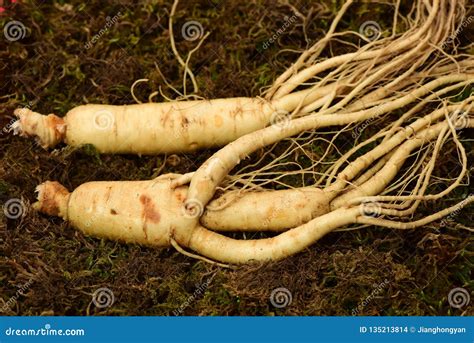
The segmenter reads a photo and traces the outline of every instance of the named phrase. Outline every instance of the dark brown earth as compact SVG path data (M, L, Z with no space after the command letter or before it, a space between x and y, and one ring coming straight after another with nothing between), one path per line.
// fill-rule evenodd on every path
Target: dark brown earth
M179 308L184 315L401 315L473 315L473 301L459 309L449 306L448 293L456 287L464 287L472 296L474 263L472 234L460 226L473 226L474 206L465 208L443 226L438 221L418 230L398 231L371 227L355 231L332 233L301 253L278 263L247 266L232 270L213 266L184 256L172 249L154 249L86 237L59 219L37 214L29 207L19 219L9 219L0 213L0 312L9 315L171 315ZM26 205L35 202L35 186L47 180L58 181L70 190L85 182L95 180L133 180L153 178L162 173L183 173L197 168L213 151L152 157L98 155L92 147L46 151L30 140L6 133L14 108L27 106L38 112L62 115L75 106L86 103L130 104L134 102L129 89L136 79L150 79L136 86L135 93L142 102L160 86L169 98L177 96L164 84L156 65L175 88L182 90L182 70L170 50L168 28L169 1L94 1L30 1L9 5L0 18L1 28L12 20L21 21L27 30L25 37L13 43L0 36L0 160L0 201L3 206L11 199L22 199ZM191 0L180 2L175 22L176 46L183 56L197 44L183 39L180 33L185 22L196 19L210 34L190 61L203 97L258 96L261 88L270 84L298 56L295 52L322 36L342 1L324 1L326 10L315 1L289 1L302 16L265 50L265 44L292 13L291 6L272 0L236 1ZM341 29L356 29L366 20L376 20L385 31L391 28L391 6L358 3L341 23ZM459 170L455 148L444 150L435 175L455 176ZM474 190L471 185L458 188L448 199L420 208L427 213L460 201ZM92 295L100 287L110 288L116 300L110 307L98 308L92 301ZM271 305L270 296L279 286L288 289L292 296L292 303L281 309ZM473 130L460 133L468 154L471 175L474 156ZM88 49L85 44L119 13L121 18ZM472 26L459 39L464 43L474 42ZM351 147L351 135L341 136L341 148ZM346 47L333 43L330 47L333 54L342 53ZM367 135L378 130L374 124L365 131ZM195 291L204 283L209 284L203 293ZM164 101L159 95L154 101Z

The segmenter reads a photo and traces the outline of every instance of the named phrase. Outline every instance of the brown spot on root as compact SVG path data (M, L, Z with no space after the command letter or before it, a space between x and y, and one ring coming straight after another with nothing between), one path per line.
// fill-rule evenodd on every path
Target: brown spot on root
M219 128L223 125L223 120L221 116L217 115L215 115L214 120L215 125L218 129Z
M166 163L170 164L171 166L175 167L179 165L181 161L181 159L178 155L174 154L172 154L166 159Z
M236 119L238 117L243 117L243 113L244 113L242 105L241 106L240 102L237 102L237 104L234 110L231 110L230 115L233 119Z
M63 118L57 117L57 116L53 114L48 114L47 119L51 126L54 127L56 136L56 140L60 141L64 140L66 131L66 124Z
M177 189L174 193L175 197L178 201L178 202L182 203L186 200L186 196L178 190Z
M111 195L112 187L110 186L108 187L107 188L107 189L105 197L105 203L107 204L109 201Z
M295 230L290 230L288 233L290 237L296 240L298 239L300 235L299 232L293 231Z
M181 119L181 126L183 130L187 130L188 129L189 121L186 117L187 116L182 116Z
M279 210L274 207L276 206L271 205L267 208L266 213L267 218L274 218L276 215L278 211Z
M154 204L151 198L144 194L142 194L139 199L143 206L142 214L143 220L143 229L145 237L145 239L148 239L147 228L148 230L148 222L155 223L155 224L159 222L161 217L159 213L155 208Z
M296 207L299 208L303 209L304 208L306 207L306 203L296 203Z
M113 215L117 215L118 213L116 210L112 209L111 208L110 213Z

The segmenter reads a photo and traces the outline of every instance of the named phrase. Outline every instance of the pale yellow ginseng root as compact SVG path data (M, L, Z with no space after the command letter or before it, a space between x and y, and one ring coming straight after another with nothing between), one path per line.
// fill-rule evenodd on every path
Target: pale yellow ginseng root
M474 196L470 196L461 203L416 221L410 222L401 222L371 217L364 214L363 207L340 208L312 220L302 225L271 238L252 240L236 240L208 230L200 226L196 227L187 245L191 249L211 259L223 262L236 264L263 261L273 261L282 259L299 252L311 245L328 233L344 226L356 223L374 225L399 229L413 229L430 223L461 209L462 207L474 202Z
M168 247L172 245L172 241L176 242L182 247L195 250L204 256L225 263L245 263L254 260L263 260L280 259L295 253L334 228L353 222L360 211L352 209L349 215L322 215L316 228L306 229L313 225L314 221L280 235L279 238L256 241L244 241L228 239L204 228L189 217L184 208L186 187L171 188L171 181L160 179L161 180L142 181L90 182L80 186L70 193L57 182L46 182L38 186L38 202L33 205L35 209L47 214L60 216L73 226L88 235L126 242L159 247ZM225 252L220 249L229 250Z
M318 217L302 225L271 238L256 240L238 240L229 238L208 230L200 225L195 225L182 213L181 191L170 190L169 183L148 181L149 182L108 182L84 184L70 194L61 188L62 198L49 193L57 191L61 186L56 183L46 183L39 186L39 202L34 205L38 210L52 214L56 213L69 220L71 224L87 234L132 243L162 247L172 246L172 242L177 242L180 246L189 248L208 258L225 263L247 263L255 261L267 261L283 259L304 249L331 231L349 224L372 222L377 225L384 225L400 228L412 228L426 224L459 209L459 205L449 208L418 222L412 223L395 223L381 219L367 218L359 206L338 209ZM474 201L474 195L463 201L463 206ZM155 196L153 201L149 196Z
M62 142L77 147L87 144L93 144L101 153L127 153L150 154L192 151L201 148L226 144L230 140L263 127L268 124L275 109L266 100L247 98L235 98L206 101L202 100L180 101L164 103L152 103L117 106L113 105L83 105L70 110L62 119L52 114L45 116L27 109L16 109L15 114L19 119L12 128L27 136L35 136L43 147L53 147Z
M330 40L336 37L335 28L352 1L347 1L336 16L326 36L304 52L294 65L277 79L264 98L237 98L206 100L177 101L118 106L90 104L76 107L60 118L52 114L46 117L29 109L17 109L14 114L20 118L13 126L15 131L25 136L35 136L44 148L53 147L62 142L75 147L90 143L103 153L122 153L151 154L185 152L203 148L221 146L249 133L292 117L305 115L319 109L321 114L333 113L345 107L358 109L365 103L372 104L388 96L397 97L398 92L436 75L433 68L420 71L420 67L431 57L448 37L462 14L463 1L431 0L414 4L414 12L418 15L407 32L368 43L356 52L318 61L318 56ZM185 63L186 74L189 69Z
M233 191L227 192L207 205L200 220L201 224L207 228L218 231L280 231L303 224L311 219L335 209L342 207L352 198L363 196L372 196L380 194L391 182L406 160L414 150L436 137L442 128L447 128L449 124L445 121L430 127L429 125L438 120L447 112L451 113L463 109L461 105L451 105L437 110L415 121L389 139L353 161L337 175L337 179L325 188L307 187L277 191L245 192ZM366 180L356 179L362 184L352 189L352 182L373 164L388 155L378 169L368 176ZM472 102L466 101L464 105L469 107L463 113L466 117L473 106Z
M339 126L380 116L408 105L423 96L439 88L452 83L465 82L474 82L474 74L463 74L444 75L423 85L409 93L391 101L386 102L375 107L350 113L339 113L323 115L315 114L292 120L284 126L274 125L265 128L248 134L237 139L219 150L197 169L190 183L189 194L190 199L205 206L214 197L217 187L235 166L239 164L241 160L247 157L256 150L278 142L285 138L293 136L304 131L333 126Z
M170 237L174 236L177 239L185 239L188 235L189 229L195 225L190 222L190 218L184 215L184 202L186 198L187 187L170 188L171 180L160 179L159 180L124 182L120 181L112 182L91 182L83 184L70 193L66 188L56 182L45 182L37 187L38 201L32 206L37 210L45 214L57 216L69 221L72 226L84 232L85 234L133 243L163 247L170 245Z
M149 181L90 182L80 186L70 194L59 183L47 182L38 187L38 201L34 206L37 210L52 215L58 215L67 220L75 227L90 235L129 242L162 247L178 244L182 247L191 249L208 258L225 263L242 263L282 259L300 251L331 231L350 224L359 223L379 223L383 226L406 228L416 227L438 219L458 208L452 207L414 223L398 222L382 219L367 219L362 206L348 198L346 193L338 200L345 199L343 203L307 222L272 238L257 240L241 240L231 239L210 231L194 220L200 217L202 209L194 203L193 212L188 205L187 186L173 187L173 181L162 177ZM359 199L362 194L368 195L377 194L392 180L412 150L444 134L453 124L447 119L434 125L430 125L405 141L391 156L383 167L359 189L353 200ZM241 213L251 212L262 204L255 202L249 208L240 207ZM381 209L382 214L397 215L396 211ZM474 119L467 119L465 124L469 127L474 127ZM322 201L318 197L321 193L313 192L314 202ZM464 205L474 200L474 196L463 201ZM268 192L268 201L271 197L273 192ZM349 169L357 166L357 161ZM246 194L250 198L256 194ZM230 219L239 221L238 217ZM399 139L395 135L393 140Z
M37 209L48 214L59 215L87 234L155 246L172 246L190 249L208 258L227 263L242 263L282 259L304 249L329 232L350 224L360 223L402 228L418 227L458 209L452 207L421 220L410 223L378 218L367 218L361 203L365 196L382 194L413 150L435 139L437 153L452 124L448 119L440 122L440 110L411 124L411 135L391 132L381 144L361 158L357 159L341 172L334 175L335 180L323 189L311 188L243 194L241 198L230 203L228 217L221 216L223 231L231 229L224 220L232 221L233 228L239 222L242 228L283 228L292 228L272 238L257 240L235 240L210 231L208 225L220 207L225 208L228 194L213 200L217 188L233 167L254 151L306 130L335 125L342 125L372 118L402 108L439 88L451 84L467 84L473 79L471 71L464 70L439 76L427 73L427 80L416 78L416 87L401 79L389 85L399 89L400 83L411 90L384 99L390 92L364 91L367 82L359 84L353 89L365 97L365 104L361 107L352 101L357 98L353 92L346 92L341 102L332 103L338 94L335 88L327 101L319 103L323 108L322 112L291 120L284 126L274 125L239 138L222 149L204 164L192 177L189 189L165 178L148 181L86 183L70 194L57 183L46 183L39 186ZM421 183L410 197L398 196L394 199L406 200L433 199L423 194L431 171L420 174ZM431 21L435 21L437 10L453 12L448 8L454 1L435 1L425 9ZM384 203L380 214L403 217L406 211ZM393 66L410 61L415 56L413 48L395 60ZM287 94L277 91L278 95L289 103L302 105L293 93ZM365 80L374 80L387 71L386 67L378 66ZM445 33L427 25L422 33L442 37ZM453 188L465 174L465 160L463 156L463 170ZM467 118L466 128L474 126L472 119ZM290 89L293 85L283 82L283 88ZM313 105L304 105L303 113ZM305 92L305 99L311 96L311 92ZM350 181L355 179L354 187L350 188ZM474 201L473 196L462 204ZM377 197L382 202L389 198ZM352 76L362 76L355 71ZM384 164L376 163L383 158ZM422 41L427 44L426 35ZM344 109L347 104L351 110Z

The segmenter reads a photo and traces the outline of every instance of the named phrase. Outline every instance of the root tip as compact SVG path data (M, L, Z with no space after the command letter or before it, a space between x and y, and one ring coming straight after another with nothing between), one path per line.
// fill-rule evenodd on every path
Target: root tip
M19 108L14 111L14 115L19 118L12 126L14 134L19 134L23 136L32 136L36 137L43 148L53 147L59 143L64 139L66 131L66 125L63 119L52 114L45 116L26 108Z
M63 186L59 183L54 181L47 181L37 186L36 191L38 193L37 197L38 201L33 204L33 208L38 211L52 216L58 216L66 220L67 219L68 205L70 194L68 190Z

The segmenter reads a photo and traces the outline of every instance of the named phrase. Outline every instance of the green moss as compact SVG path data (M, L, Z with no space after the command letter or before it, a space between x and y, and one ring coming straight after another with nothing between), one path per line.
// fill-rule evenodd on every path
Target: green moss
M1 219L7 230L0 230L0 295L5 299L16 294L15 284L23 284L30 273L41 275L11 314L38 315L42 313L76 315L171 315L194 295L197 286L212 277L209 286L183 309L184 315L348 315L373 289L373 285L387 278L391 281L378 298L365 307L362 314L375 315L459 315L462 311L450 307L446 299L451 288L459 286L472 289L471 272L474 266L472 255L473 240L467 231L445 228L398 232L373 228L331 234L303 252L278 263L242 267L232 270L211 266L183 256L171 249L153 249L86 237L59 219L46 217L31 211L20 221ZM183 71L170 50L167 21L171 3L160 0L134 6L113 3L58 0L36 4L25 2L16 5L11 17L21 21L29 30L26 39L11 43L3 41L2 51L6 57L4 94L8 94L0 111L6 125L14 108L33 102L32 108L40 112L64 115L73 107L86 103L133 104L129 89L136 79L149 78L150 82L136 87L136 96L144 102L158 87L170 98L177 96L165 83L155 67L156 63L169 83L181 92ZM280 27L290 8L266 0L252 1L181 1L176 14L175 31L177 48L184 57L198 43L183 40L180 33L185 21L198 20L211 34L193 55L190 66L196 75L201 95L206 98L256 96L295 60L295 52L307 46L301 25L290 28L266 49L263 45ZM0 135L0 201L20 196L33 204L36 184L46 180L58 180L70 189L91 180L134 180L147 179L169 172L182 173L193 170L212 154L211 150L179 155L179 163L170 163L169 156L146 157L100 155L92 145L50 153L24 138ZM356 3L340 23L340 30L357 30L365 20L375 20L387 32L392 29L386 5L362 4ZM313 10L312 19L305 24L309 42L317 40L330 25L330 19ZM106 287L114 291L115 303L111 308L98 309L91 306L91 295L98 287ZM288 308L275 309L269 301L270 291L283 285L293 293L293 302ZM113 16L120 11L124 16L88 50L83 46L103 28L107 16ZM473 219L472 205L459 213L452 222L471 226ZM336 146L344 152L355 144L350 130L335 141ZM458 171L447 156L438 168L454 177ZM319 140L307 148L318 158L325 153L327 146ZM450 201L454 202L473 192L467 185L452 193ZM381 124L373 123L364 130L359 141L377 132ZM453 101L462 101L473 91L467 87L459 94L452 92ZM330 12L336 13L344 1L326 0ZM291 2L305 15L313 2ZM284 181L297 187L302 181L297 176L287 176ZM331 53L344 52L347 47L332 42ZM472 161L474 145L467 140L465 149ZM330 147L328 159L336 161L341 155ZM305 167L313 161L302 155L296 161ZM447 206L443 200L432 205L441 208ZM0 18L1 28L10 19ZM329 166L320 164L318 171L322 172ZM419 211L433 211L422 206ZM403 110L390 115L401 116ZM154 101L164 101L159 95ZM251 237L265 237L260 233ZM471 306L466 313L473 314Z

